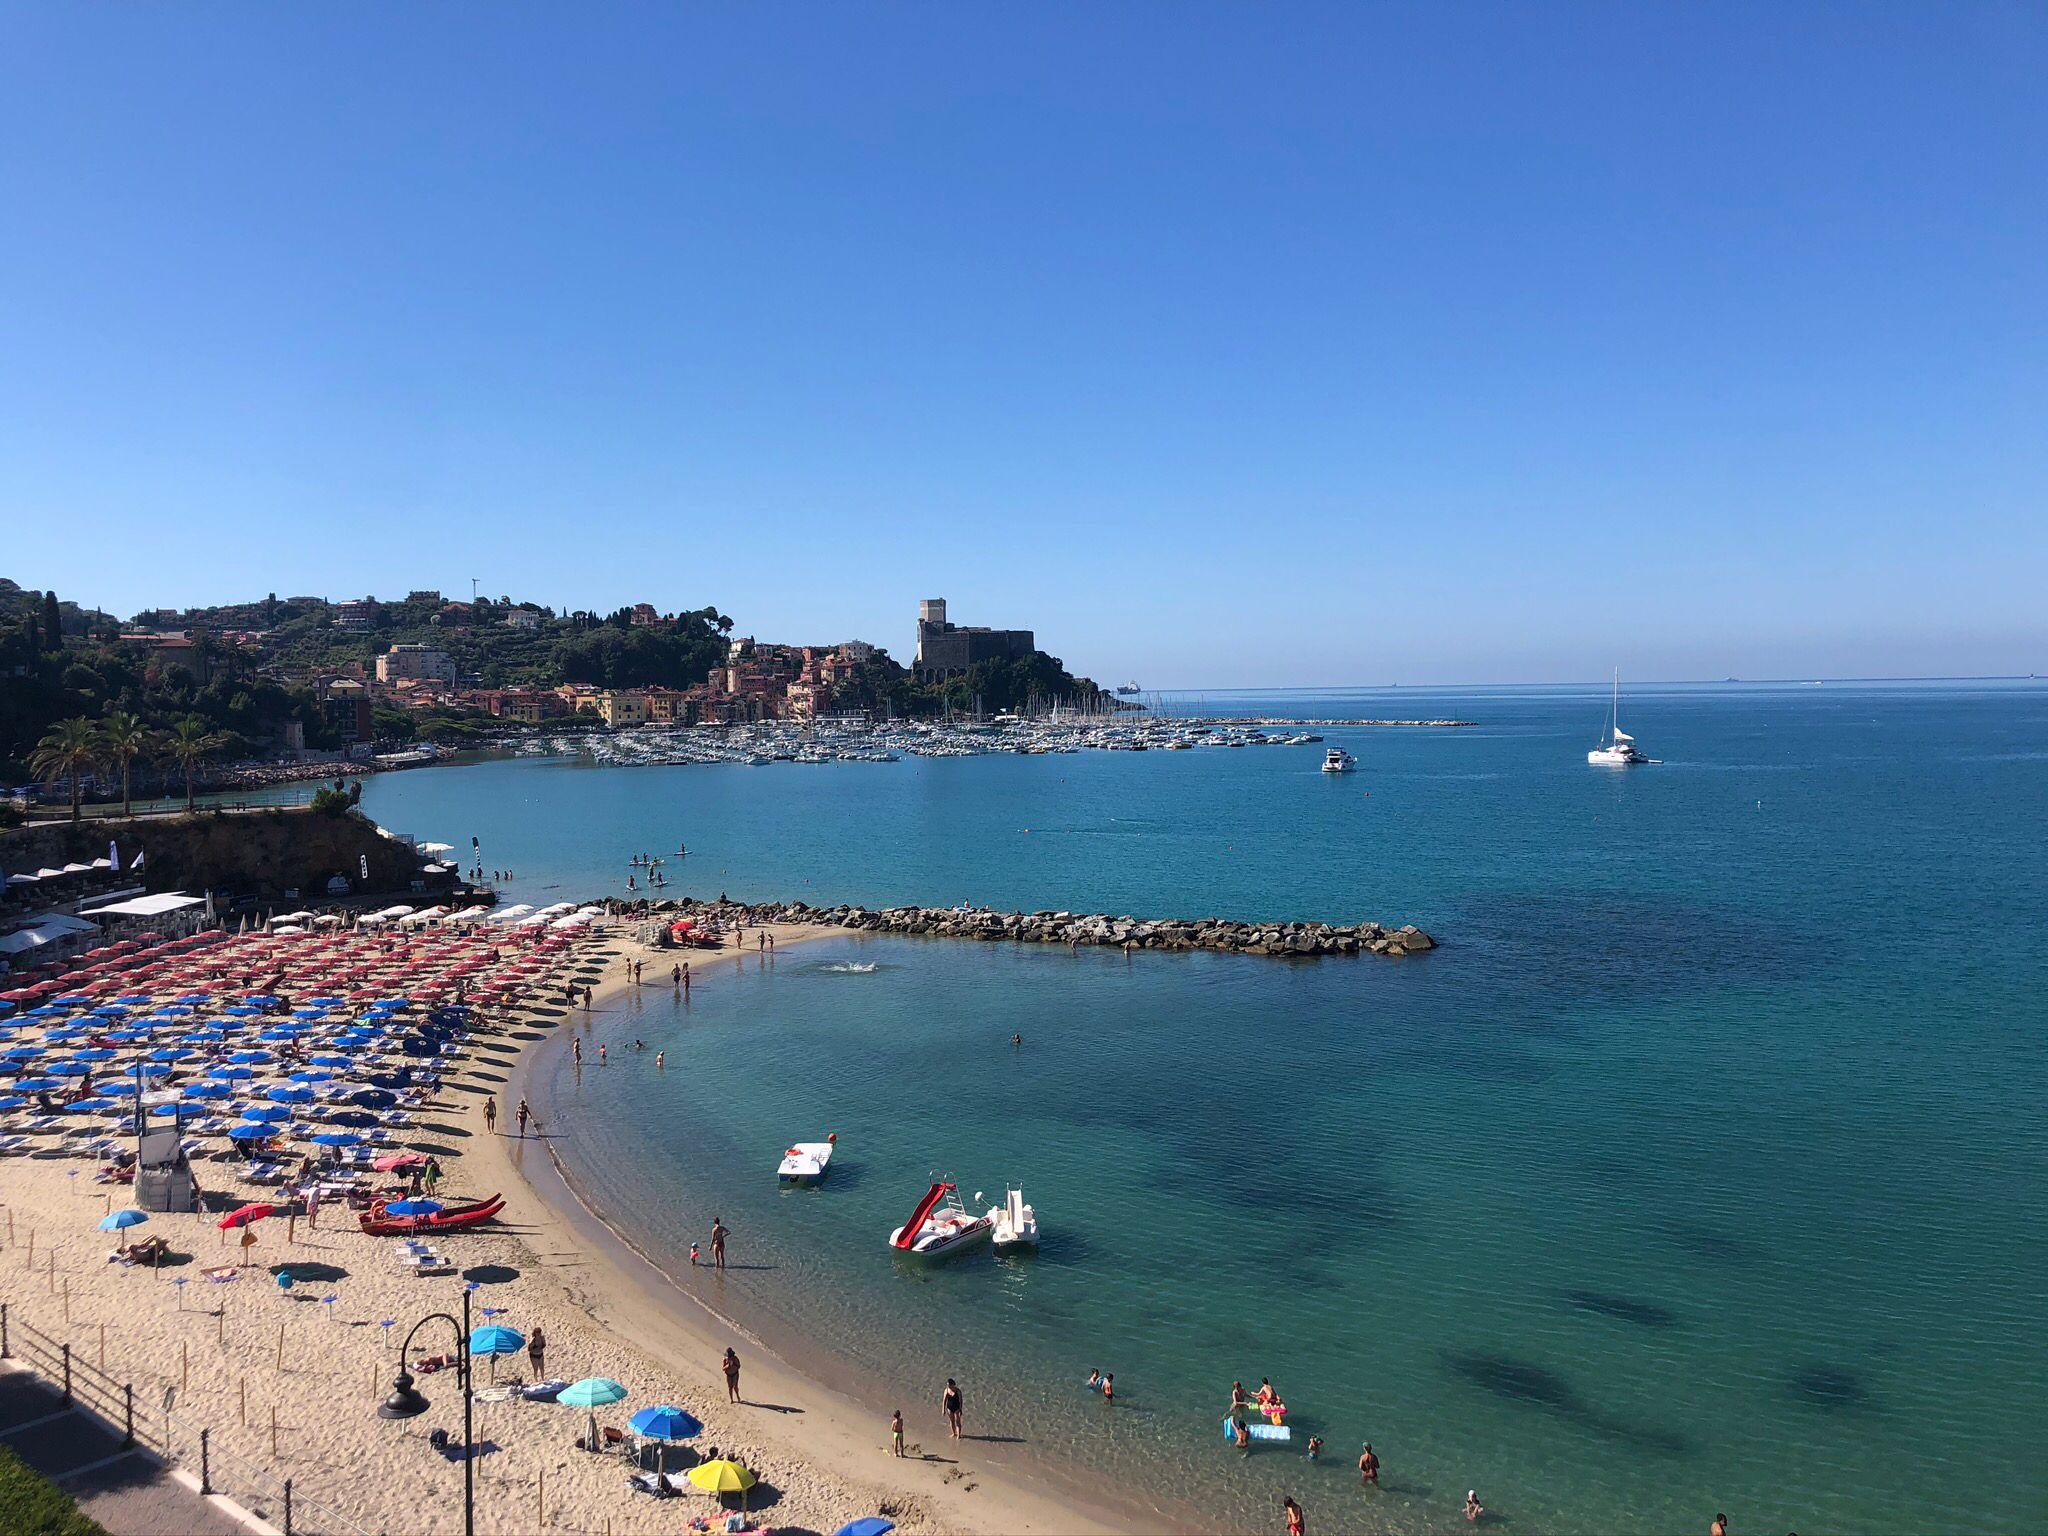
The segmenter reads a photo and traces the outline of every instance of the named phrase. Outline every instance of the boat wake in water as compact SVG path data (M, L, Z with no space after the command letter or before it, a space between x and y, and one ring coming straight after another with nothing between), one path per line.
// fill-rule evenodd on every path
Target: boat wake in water
M866 974L874 972L878 969L877 963L871 962L863 963L846 962L823 965L820 969L826 973L847 974Z

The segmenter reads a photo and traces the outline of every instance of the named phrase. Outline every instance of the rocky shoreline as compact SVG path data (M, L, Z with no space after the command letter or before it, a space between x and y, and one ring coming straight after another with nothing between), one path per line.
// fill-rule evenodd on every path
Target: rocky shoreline
M1343 925L1314 922L1247 922L1223 918L1149 919L1059 911L1003 912L986 909L903 907L873 909L851 906L821 908L802 903L747 903L699 900L688 897L617 904L621 910L657 917L701 916L751 925L775 923L841 927L850 931L1029 943L1105 946L1155 950L1208 950L1282 957L1369 954L1399 956L1424 952L1437 947L1433 937L1411 924L1392 929L1373 922Z

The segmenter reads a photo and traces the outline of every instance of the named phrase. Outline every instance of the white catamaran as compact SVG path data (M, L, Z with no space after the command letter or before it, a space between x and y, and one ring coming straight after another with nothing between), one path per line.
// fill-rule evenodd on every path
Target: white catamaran
M1588 752L1588 764L1606 766L1629 766L1653 762L1635 747L1634 738L1618 728L1619 673L1617 667L1615 674L1609 721L1603 744Z

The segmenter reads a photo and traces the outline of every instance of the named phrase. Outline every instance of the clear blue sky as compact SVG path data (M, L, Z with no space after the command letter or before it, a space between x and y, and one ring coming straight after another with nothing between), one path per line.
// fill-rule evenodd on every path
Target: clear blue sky
M0 9L0 574L119 610L257 595L484 588L563 606L718 604L764 638L870 638L906 654L916 599L944 594L960 620L1027 626L1078 669L1152 686L1592 678L2048 671L2048 9L2036 4L860 5L50 5Z

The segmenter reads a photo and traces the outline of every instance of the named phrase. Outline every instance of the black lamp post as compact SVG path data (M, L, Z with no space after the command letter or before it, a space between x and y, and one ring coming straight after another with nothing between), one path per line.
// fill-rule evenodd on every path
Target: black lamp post
M415 1380L406 1367L409 1347L420 1326L443 1320L458 1331L457 1365L464 1406L464 1536L474 1536L474 1448L472 1422L472 1376L469 1350L470 1292L464 1288L461 1323L448 1313L433 1313L413 1324L401 1346L400 1366L391 1394L377 1407L378 1417L397 1421L414 1418L429 1408L429 1401L415 1389Z

